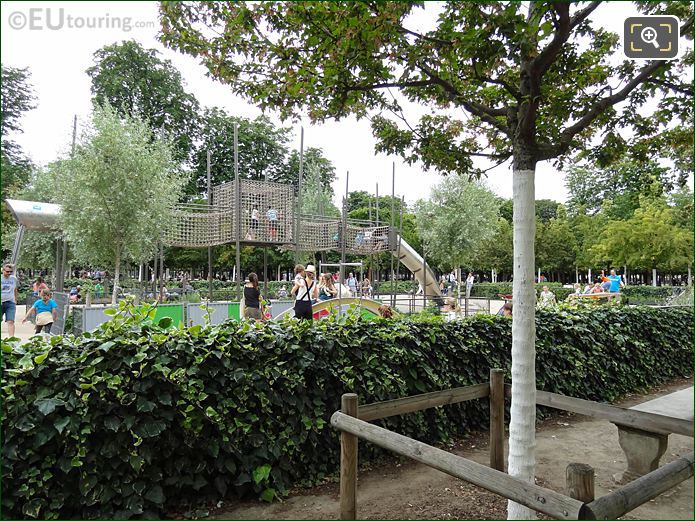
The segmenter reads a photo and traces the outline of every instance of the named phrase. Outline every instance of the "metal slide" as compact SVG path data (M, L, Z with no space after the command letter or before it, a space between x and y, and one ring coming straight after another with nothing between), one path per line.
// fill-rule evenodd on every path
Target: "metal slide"
M392 253L404 266L410 270L421 285L426 288L426 296L441 297L441 293L436 275L434 273L427 264L423 264L423 258L406 241L396 234L396 242L400 241L400 258L398 259L398 249L392 251Z

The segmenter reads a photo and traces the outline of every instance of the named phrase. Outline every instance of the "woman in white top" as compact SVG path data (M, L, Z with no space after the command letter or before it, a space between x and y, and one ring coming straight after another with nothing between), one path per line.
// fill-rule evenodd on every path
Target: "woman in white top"
M312 300L318 297L318 288L314 280L309 281L306 277L304 265L298 264L295 268L295 272L296 276L294 285L290 293L295 296L295 305L294 303L295 318L302 320L313 320L312 305Z

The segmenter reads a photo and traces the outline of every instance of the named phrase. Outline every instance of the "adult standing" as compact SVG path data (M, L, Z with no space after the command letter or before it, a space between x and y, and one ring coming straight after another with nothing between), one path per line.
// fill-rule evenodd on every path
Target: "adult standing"
M33 295L37 297L40 297L41 293L41 291L45 289L49 289L42 276L38 276L36 280L33 285Z
M346 282L346 284L352 294L352 296L356 296L357 292L357 280L352 272L351 272Z
M260 302L261 298L258 282L257 274L253 272L248 275L248 280L244 287L244 317L251 319L262 320L263 318Z
M365 277L362 282L361 285L361 291L362 295L371 298L373 289L370 281L368 277Z
M466 281L466 298L470 298L475 278L472 272L469 272Z
M619 293L621 288L625 286L624 282L623 282L621 276L617 275L615 269L611 269L610 274L607 278L610 283L609 290L610 293Z
M316 270L315 266L310 264L306 267L305 272L307 284L309 288L309 293L311 300L312 305L317 303L318 295L318 284L316 280Z
M305 275L305 267L298 263L295 267L295 275L294 285L290 293L295 296L295 302L294 306L295 318L302 320L313 320L312 306L311 302L312 298L312 293L318 293L315 284L313 286L309 284Z
M17 278L13 275L14 266L8 263L3 266L1 293L2 307L2 315L7 323L9 336L12 337L15 335L15 324L16 306L18 295L17 285L18 286Z
M448 276L448 280L451 294L453 295L455 288L456 288L457 278L454 270L452 270Z

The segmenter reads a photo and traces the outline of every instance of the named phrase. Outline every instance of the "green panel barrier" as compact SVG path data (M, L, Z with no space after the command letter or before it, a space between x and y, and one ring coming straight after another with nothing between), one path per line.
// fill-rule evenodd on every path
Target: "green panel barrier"
M361 308L361 317L365 319L370 320L376 318L377 316L374 312L370 310L365 308Z
M229 318L239 321L240 319L240 303L238 302L230 302L228 306L228 314Z
M171 318L174 326L178 326L183 323L184 319L184 313L182 304L177 304L173 305L161 305L157 306L154 321L157 322L162 318L167 317Z

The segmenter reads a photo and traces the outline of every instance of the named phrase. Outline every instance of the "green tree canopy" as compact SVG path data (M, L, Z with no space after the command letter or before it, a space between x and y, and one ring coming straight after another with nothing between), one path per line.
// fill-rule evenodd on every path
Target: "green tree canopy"
M423 238L428 257L435 259L445 268L471 267L478 251L485 240L494 234L499 216L496 196L486 187L480 183L458 176L446 178L432 189L430 199L417 201L416 215L419 234Z
M678 174L671 169L659 165L654 161L647 161L640 163L633 161L622 161L607 168L580 166L570 167L566 179L566 186L569 193L568 206L571 213L575 213L580 206L590 213L596 213L608 199L612 202L609 212L609 218L628 219L639 205L639 195L658 196L671 191L683 181Z
M649 198L642 196L638 207L631 218L627 220L612 220L607 223L599 242L592 248L597 257L606 259L619 266L625 265L642 269L660 268L665 269L682 269L693 263L693 236L690 230L678 226L676 211L667 205L665 198Z
M105 46L94 53L94 65L86 70L92 81L91 89L94 100L99 106L108 103L122 115L137 116L147 121L153 130L160 132L162 137L169 139L174 143L174 157L181 161L187 161L192 153L194 140L197 133L199 104L194 95L186 92L181 75L169 60L160 59L158 50L146 49L133 39Z
M7 198L11 193L25 185L29 178L32 166L17 143L12 138L12 134L22 133L21 117L27 112L35 108L35 96L30 81L30 73L28 68L14 68L1 65L1 93L0 98L1 114L1 140L0 147L2 155L2 199Z
M266 116L260 116L252 120L247 118L231 116L222 109L215 107L204 111L200 127L200 142L194 153L194 175L190 181L186 191L190 195L204 194L206 190L207 176L207 151L211 152L211 180L214 185L234 180L234 128L238 124L238 156L240 177L246 179L265 180L289 184L297 184L299 175L299 151L290 150L288 145L292 134L291 128L275 126ZM335 169L329 160L324 157L321 149L310 147L304 151L304 165L306 178L307 169L311 169L313 175L319 174L323 187L332 193L331 183L335 178Z
M114 267L114 286L118 286L121 263L125 261L142 262L151 258L169 220L171 208L179 198L184 179L175 166L170 143L153 137L152 132L144 121L128 116L121 117L108 106L95 109L91 124L81 135L73 157L56 164L56 198L62 206L62 226L73 247L74 256L85 263ZM112 298L116 299L116 287Z

